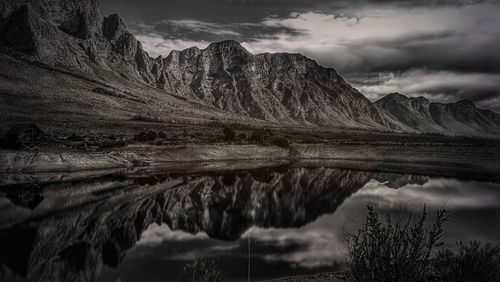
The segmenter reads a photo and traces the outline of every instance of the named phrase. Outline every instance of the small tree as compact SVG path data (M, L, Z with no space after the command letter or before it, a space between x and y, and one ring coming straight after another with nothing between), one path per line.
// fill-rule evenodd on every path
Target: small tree
M223 130L224 138L226 141L233 141L236 135L236 134L233 128L229 127L225 127Z

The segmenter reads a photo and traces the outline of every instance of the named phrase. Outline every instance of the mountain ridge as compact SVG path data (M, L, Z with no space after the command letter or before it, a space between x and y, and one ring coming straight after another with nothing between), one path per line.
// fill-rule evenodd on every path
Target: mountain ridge
M471 135L487 135L500 131L500 115L492 111L480 109L470 100L461 100L454 103L447 103L433 102L424 97L408 97L399 93L391 93L373 103L383 110L394 120L406 126L410 129L418 132L445 133L458 135L462 134Z
M179 51L173 50L165 57L152 58L144 49L141 43L128 29L122 18L117 13L104 18L99 0L78 1L74 0L29 0L15 1L9 0L0 5L0 51L7 54L15 52L49 65L60 65L99 77L105 72L153 87L172 95L227 112L278 124L291 125L321 126L407 132L441 133L456 135L497 135L500 130L500 115L490 111L477 109L473 103L469 101L446 104L431 102L424 98L383 98L373 103L344 80L335 69L322 66L315 61L301 54L281 53L252 54L237 41L231 40L211 43L205 50L194 47Z

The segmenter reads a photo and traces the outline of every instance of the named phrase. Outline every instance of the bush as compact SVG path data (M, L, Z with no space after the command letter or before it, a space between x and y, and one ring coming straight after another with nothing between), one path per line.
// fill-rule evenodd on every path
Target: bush
M250 141L258 144L262 144L266 143L267 139L269 139L273 135L271 130L269 129L257 129L252 133L250 137Z
M149 131L146 135L146 140L151 141L152 141L156 140L158 135L154 132L153 131Z
M166 121L156 116L137 115L136 115L134 115L131 119L131 121L144 122L161 123L165 123Z
M78 135L77 135L73 133L74 134L71 134L68 138L69 141L79 142L84 140L82 136Z
M463 242L457 243L457 253L447 250L443 250L438 253L432 264L431 281L454 281L458 282L475 281L500 281L500 247L494 247L490 244L483 245L478 241L472 241L467 244Z
M126 141L119 139L121 140L115 139L116 140L110 139L108 138L97 143L96 145L97 145L102 149L113 148L120 147L124 147L127 145Z
M385 221L381 221L378 213L369 205L367 218L364 227L354 234L346 235L349 254L348 263L353 280L366 282L375 281L425 281L430 269L430 262L433 249L441 244L440 241L443 235L443 225L449 218L448 212L444 210L439 211L430 229L425 226L428 220L428 215L425 208L420 216L415 218L411 213L405 221L398 220L394 221L388 216Z
M223 130L224 138L226 141L233 141L236 135L235 130L233 128L229 127L225 127Z
M434 222L427 228L428 216L425 208L420 216L416 217L411 213L405 221L398 220L393 221L389 215L383 222L374 208L369 206L367 219L363 227L356 234L346 234L348 249L348 263L350 275L353 281L371 282L376 281L420 281L424 282L451 281L457 282L474 281L489 282L500 281L500 248L487 244L483 246L477 241L473 241L466 244L462 242L457 243L457 253L448 250L436 251L436 248L442 245L441 240L443 236L443 226L449 219L449 213L445 210L438 211Z
M272 144L276 146L284 148L288 148L290 145L289 141L286 138L280 137L273 139Z
M247 138L246 134L244 133L240 133L242 134L238 134L240 135L238 136L240 140L246 140Z
M183 282L219 282L223 281L223 276L221 272L218 268L219 262L219 258L197 258L193 263L185 266L183 272Z
M146 141L154 141L157 139L158 135L158 134L152 131L148 131L150 132L141 132L133 137L137 141L145 142Z

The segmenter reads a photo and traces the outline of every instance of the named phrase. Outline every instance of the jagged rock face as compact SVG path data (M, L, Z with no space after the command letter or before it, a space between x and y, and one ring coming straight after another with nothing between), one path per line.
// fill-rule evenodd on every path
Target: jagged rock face
M13 13L21 8L26 6L36 14L30 17L39 17L45 21L49 25L54 26L66 33L79 38L86 39L100 35L102 26L102 11L99 0L4 0L0 5L0 17L4 19L9 18Z
M472 101L460 101L456 103L442 104L444 103L434 103L423 97L413 98L409 98L400 94L394 93L388 95L374 103L378 107L403 128L409 131L438 133L462 135L497 136L500 131L500 115L491 111L478 109Z
M152 60L144 50L141 43L129 32L123 20L116 13L105 18L104 17L103 28L104 37L108 40L111 45L112 51L108 56L109 65L124 76L135 76L141 79L148 84L156 84L156 79L151 72L153 67Z
M151 84L155 83L155 79L151 73L152 66L151 59L133 35L129 33L123 21L116 15L103 18L100 0L40 0L31 0L29 1L6 1L0 8L0 36L2 44L9 52L21 52L40 62L51 65L66 66L74 69L96 74L112 71L122 76Z
M4 24L0 25L0 35L3 45L13 51L25 53L40 61L48 64L69 66L84 70L90 69L89 65L104 66L104 58L108 48L102 37L102 14L99 0L87 0L83 1L75 0L31 0L29 1L6 1L0 9L0 21Z
M209 45L207 49L201 50L194 48L181 51L173 51L162 62L163 67L162 80L159 86L174 94L197 99L221 109L275 122L298 124L332 125L336 126L381 128L385 118L379 110L371 105L369 100L343 80L334 69L322 67L312 60L298 54L266 54L252 55L236 41L224 41Z

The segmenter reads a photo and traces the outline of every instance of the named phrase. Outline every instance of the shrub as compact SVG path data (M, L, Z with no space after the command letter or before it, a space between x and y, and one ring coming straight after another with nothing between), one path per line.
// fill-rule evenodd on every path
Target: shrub
M438 211L435 221L430 228L425 228L428 220L428 215L425 208L420 216L416 217L411 213L405 221L398 220L393 221L389 215L383 222L374 208L369 206L367 219L364 227L354 234L347 234L346 237L349 254L348 263L353 280L366 282L375 281L424 281L430 270L430 262L433 249L441 244L440 241L443 235L443 225L449 218L448 212L444 210Z
M111 148L124 147L127 145L126 141L122 140L103 140L98 144L101 149Z
M135 135L134 136L134 140L139 141L143 141L145 137L145 132L141 132Z
M246 140L247 138L246 134L244 133L240 133L242 134L238 134L240 135L238 136L240 140Z
M439 252L433 262L429 280L434 281L454 281L458 282L475 281L500 281L500 247L494 247L490 244L483 245L478 241L472 241L467 244L463 242L457 243L457 253L447 250L443 250Z
M146 140L149 141L155 141L153 140L157 139L157 135L156 132L150 131L146 134Z
M159 117L155 116L137 115L133 115L130 120L132 121L143 122L162 123L163 123L167 122Z
M483 246L479 241L472 241L467 244L461 242L457 243L457 252L446 250L435 251L437 247L442 245L443 225L450 219L447 210L438 210L436 218L431 226L427 228L428 216L425 208L420 216L416 217L411 213L405 221L398 220L393 221L389 215L384 221L380 220L379 214L372 207L368 207L368 214L365 224L357 233L346 235L349 254L348 263L352 280L368 282L377 281L409 281L435 282L450 281L459 282L474 281L489 282L500 281L500 248L487 244Z
M219 258L197 258L194 262L185 266L183 272L183 282L219 282L223 281L223 276L221 272L218 268L219 262Z
M223 130L224 138L226 141L233 141L236 135L236 134L233 128L229 127L225 127Z
M277 137L279 138L274 138L272 142L273 145L284 148L288 148L290 145L288 139L281 137Z
M153 141L157 139L158 135L158 134L152 131L148 131L150 132L141 132L133 137L137 141L145 142L146 141Z
M263 144L273 135L271 130L269 129L258 129L253 132L252 133L250 137L250 141L259 144Z
M83 139L80 135L77 135L73 133L74 134L71 134L68 138L69 141L79 142L84 140Z

